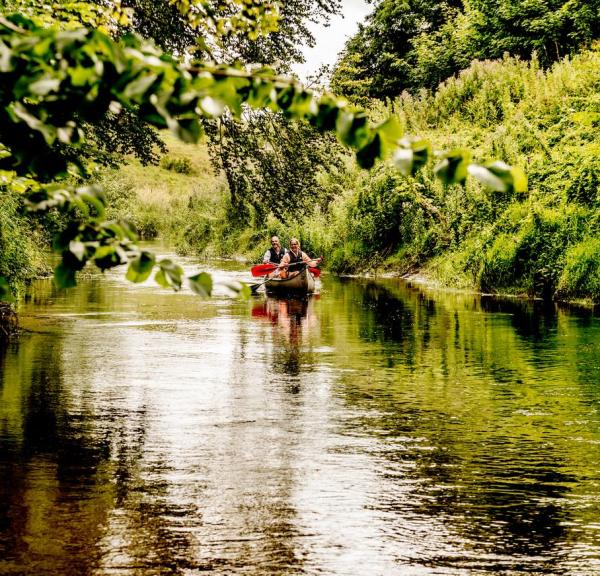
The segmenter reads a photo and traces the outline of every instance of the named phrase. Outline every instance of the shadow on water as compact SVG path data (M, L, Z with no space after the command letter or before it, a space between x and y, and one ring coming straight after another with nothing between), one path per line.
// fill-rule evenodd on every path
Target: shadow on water
M111 570L142 571L146 568L154 573L176 573L187 568L198 568L198 561L191 566L190 536L174 528L167 519L192 515L196 512L171 501L167 496L169 485L163 480L171 472L164 453L153 458L150 469L143 461L147 451L146 431L150 425L148 410L143 402L134 409L120 409L118 404L103 406L86 378L90 376L78 354L83 354L95 345L94 340L82 341L74 354L65 343L65 334L42 314L36 327L0 349L0 574L41 574L82 575L96 573L101 565L108 563ZM85 310L85 314L106 311L108 298L101 283L93 282L82 286L75 294L69 313ZM145 539L141 549L133 542L104 541L110 529L120 522L126 520L127 528ZM60 318L64 305L52 285L45 285L27 299L39 306L56 305ZM78 370L71 362L80 362L81 381L64 375ZM73 321L68 317L64 322L68 327Z
M100 535L96 527L98 519L92 503L98 468L108 458L108 445L104 442L92 441L86 429L86 413L72 414L65 409L64 399L68 393L64 390L60 368L61 344L60 338L44 345L34 336L23 336L18 346L27 349L27 368L13 364L6 359L0 391L3 399L2 412L4 428L0 437L0 516L3 520L0 536L0 555L8 564L8 573L26 573L30 564L39 564L41 571L64 568L68 574L67 550L80 544L87 548L87 554L79 559L83 574L96 562L95 544ZM60 519L70 515L83 529L77 533L62 531ZM91 505L79 507L74 504L80 500ZM79 537L90 538L88 542L78 542ZM48 521L53 518L55 526Z

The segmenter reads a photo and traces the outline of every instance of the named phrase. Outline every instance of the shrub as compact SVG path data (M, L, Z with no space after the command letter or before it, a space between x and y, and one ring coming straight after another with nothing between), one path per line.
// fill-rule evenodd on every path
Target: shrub
M197 218L195 221L187 225L184 230L182 237L178 243L178 250L185 253L189 252L200 253L204 252L215 237L215 232L213 223L208 218Z
M194 167L190 159L186 157L170 155L169 154L162 157L160 161L160 166L165 169L171 171L181 174L190 175L195 173Z
M0 276L4 276L12 284L29 279L41 273L49 271L43 254L44 246L47 246L43 231L35 227L30 219L23 214L22 198L5 189L0 196Z
M595 303L600 303L600 238L588 237L568 249L565 255L565 265L561 273L556 294L558 298L576 298L587 297L592 299Z

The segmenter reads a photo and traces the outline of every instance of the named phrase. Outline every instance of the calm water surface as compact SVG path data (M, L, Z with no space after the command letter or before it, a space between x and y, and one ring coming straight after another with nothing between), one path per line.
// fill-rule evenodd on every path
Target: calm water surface
M446 575L527 574L592 576L600 574L600 318L586 312L422 290L397 281L341 280L324 276L320 295L303 302L256 298L242 303L219 289L216 298L205 302L188 292L172 294L151 284L131 285L118 272L82 281L77 289L57 293L49 281L37 282L20 310L23 335L0 352L0 575L183 575L210 574ZM187 271L211 268L220 280L246 279L240 265L199 266L188 259Z

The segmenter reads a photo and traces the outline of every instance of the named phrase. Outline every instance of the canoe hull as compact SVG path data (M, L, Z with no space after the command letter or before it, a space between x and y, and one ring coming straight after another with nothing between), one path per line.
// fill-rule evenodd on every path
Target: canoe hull
M315 280L311 273L305 268L296 275L289 278L283 279L276 278L268 280L265 284L265 288L268 293L277 294L295 294L293 295L308 294L314 292L315 286Z

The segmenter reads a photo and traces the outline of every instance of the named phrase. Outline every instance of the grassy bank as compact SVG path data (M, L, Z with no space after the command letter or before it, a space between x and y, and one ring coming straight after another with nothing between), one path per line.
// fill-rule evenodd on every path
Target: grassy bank
M495 158L524 168L529 177L530 192L521 195L492 192L471 180L464 186L443 187L432 179L430 167L423 170L413 179L404 179L389 165L380 165L367 174L354 168L345 177L346 188L328 212L307 220L304 227L309 238L322 231L314 250L329 252L329 266L336 271L376 270L403 273L419 270L443 285L492 292L506 292L564 299L589 299L600 303L600 46L562 62L545 72L535 64L509 59L491 62L476 62L456 78L449 79L434 96L425 92L417 97L402 95L392 107L408 133L419 134L442 148L470 148L476 161Z
M48 229L39 225L34 216L27 214L24 209L22 196L5 189L0 196L0 276L6 278L14 290L18 290L22 283L34 277L49 273L50 269L48 254L50 241ZM49 217L47 225L52 223L52 218Z
M110 206L110 216L128 219L133 224L143 239L161 238L173 245L183 254L190 253L220 255L227 250L220 248L219 238L223 236L227 220L229 196L224 178L213 171L205 144L192 145L180 142L168 133L162 134L169 152L161 158L159 165L142 166L136 159L121 168L106 173L99 183L105 188Z

